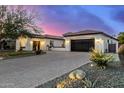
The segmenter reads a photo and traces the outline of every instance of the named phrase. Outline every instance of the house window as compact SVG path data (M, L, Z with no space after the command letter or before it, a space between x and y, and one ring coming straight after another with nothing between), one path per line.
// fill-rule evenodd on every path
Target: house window
M108 45L109 44L109 40L107 40Z
M54 41L50 40L50 47L54 47Z
M65 45L65 41L63 41L62 46L64 49Z
M111 39L111 44L113 44L113 41Z

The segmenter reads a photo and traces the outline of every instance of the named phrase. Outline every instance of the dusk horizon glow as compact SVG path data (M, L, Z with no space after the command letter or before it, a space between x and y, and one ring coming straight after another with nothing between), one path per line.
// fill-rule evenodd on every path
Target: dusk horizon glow
M39 27L41 27L45 33L45 34L56 35L61 35L68 32L76 32L85 30L90 29L88 30L93 30L102 31L111 35L116 35L120 32L124 32L124 6L107 6L88 5L90 6L86 5L79 6L75 5L51 5L45 6L47 5L30 6L26 5L28 6L25 6L28 11L33 10L39 14L40 16L39 20L37 22Z

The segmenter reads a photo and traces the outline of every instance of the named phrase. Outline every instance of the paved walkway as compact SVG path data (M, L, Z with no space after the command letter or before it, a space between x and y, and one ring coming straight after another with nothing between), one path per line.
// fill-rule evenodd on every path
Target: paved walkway
M88 53L76 52L48 52L47 54L43 55L34 56L21 58L5 60L0 60L0 87L20 87L18 88L27 87L34 87L46 82L47 81L48 81L55 78L56 77L60 76L65 73L70 71L80 66L89 62L88 57Z

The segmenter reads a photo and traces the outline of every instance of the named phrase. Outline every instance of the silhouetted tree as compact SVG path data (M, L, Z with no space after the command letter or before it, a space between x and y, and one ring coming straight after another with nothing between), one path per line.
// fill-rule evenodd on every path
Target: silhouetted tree
M118 36L119 44L124 44L124 32L120 32Z
M40 31L41 30L37 29L36 23L35 25L35 20L38 18L36 14L31 12L31 13L25 9L21 6L17 6L13 8L9 8L9 6L0 6L0 41L3 38L17 39L18 37L23 36L23 37L26 36L30 36L32 35L31 30L32 29L26 29L30 27L31 28L37 33L40 33Z
M0 42L1 40L4 36L4 31L5 21L6 17L5 17L7 14L7 7L5 6L0 6Z
M30 30L26 28L30 27L34 29L34 31L38 32L38 30L36 30L35 26L37 25L33 23L36 23L34 22L36 17L36 16L33 15L27 11L22 7L21 8L20 6L8 12L7 13L7 17L5 21L5 27L4 25L5 35L8 39L9 38L15 39L19 37L20 36L30 36L31 34Z

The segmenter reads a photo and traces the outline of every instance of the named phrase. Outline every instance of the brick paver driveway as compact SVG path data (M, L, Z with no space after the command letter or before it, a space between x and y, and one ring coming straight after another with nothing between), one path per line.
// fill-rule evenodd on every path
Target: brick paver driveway
M46 82L47 81L48 81L55 78L56 77L60 76L65 73L70 71L80 66L89 62L88 57L88 53L76 52L47 52L47 54L43 55L34 56L21 58L5 60L1 60L0 63L0 87L34 87Z

